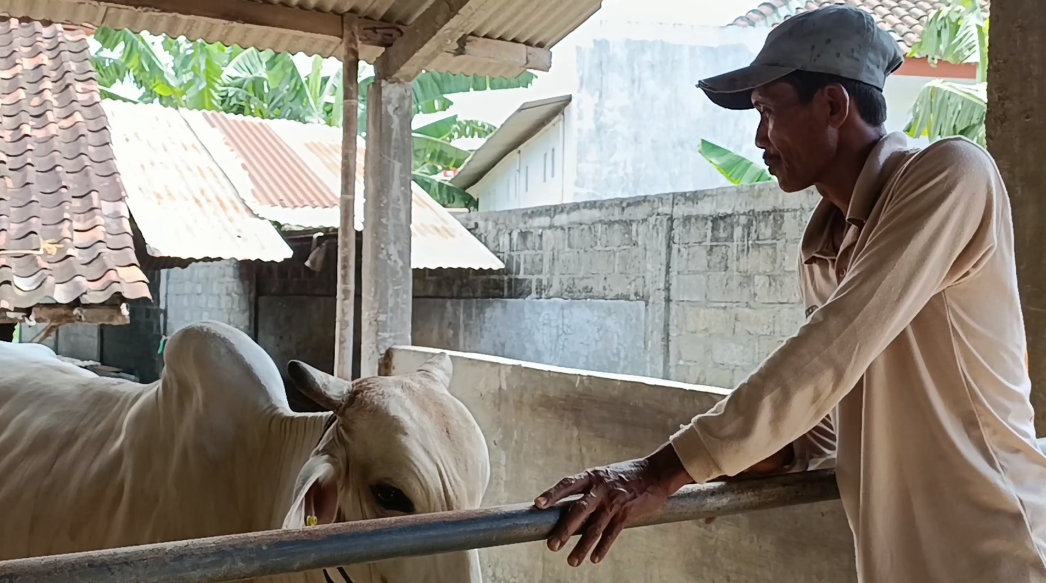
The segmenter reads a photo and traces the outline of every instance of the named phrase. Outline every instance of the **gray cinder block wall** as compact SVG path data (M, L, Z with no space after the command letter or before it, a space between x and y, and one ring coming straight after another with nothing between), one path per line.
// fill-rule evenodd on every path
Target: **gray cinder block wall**
M785 194L772 185L610 200L461 216L462 223L507 264L504 272L457 270L414 271L413 344L604 372L640 375L722 387L734 386L802 322L796 271L799 239L818 196L814 193ZM221 261L150 273L155 302L132 305L132 325L102 329L100 360L152 381L163 363L157 355L160 339L190 322L206 319L221 320L248 332L283 366L289 358L299 358L328 371L333 365L335 275L332 262L319 274L303 266L308 242L294 243L295 257L279 264Z
M785 194L775 184L592 202L462 216L465 226L507 263L506 273L455 271L422 272L415 280L414 344L474 352L606 372L643 375L725 387L738 383L786 337L798 328L803 318L796 272L799 241L809 215L818 198L815 192Z

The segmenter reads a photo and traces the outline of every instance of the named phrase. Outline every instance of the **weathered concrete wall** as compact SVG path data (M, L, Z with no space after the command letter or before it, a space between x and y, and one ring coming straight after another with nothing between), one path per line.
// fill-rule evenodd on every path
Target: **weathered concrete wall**
M489 354L547 364L576 366L604 372L635 374L729 387L743 378L786 337L795 331L802 321L796 270L799 239L818 196L811 192L789 195L771 185L581 203L465 216L461 221L506 263L506 273L441 271L421 274L415 280L414 344Z
M253 263L228 260L193 264L186 268L165 270L166 284L166 307L167 313L166 334L170 335L186 325L203 320L213 320L223 322L241 330L250 335L254 336L254 303L255 297L253 269Z
M757 160L759 155L754 145L754 132L758 119L751 111L726 114L705 98L696 87L698 80L749 65L769 31L762 29L652 25L638 28L618 23L591 24L591 37L577 43L577 90L567 113L568 140L575 142L575 159L576 177L562 200L569 202L701 189L728 185L720 174L697 154L702 138Z
M99 361L102 347L100 327L96 325L84 324L71 324L62 326L58 332L56 352L64 356L86 361Z
M623 373L647 371L649 362L641 329L648 311L644 302L615 300L531 300L511 299L482 301L427 299L421 298L414 301L413 323L415 344L426 346L453 346L462 350L492 354L512 354L516 359L584 369Z
M1043 252L1042 228L1046 223L1046 199L1042 192L1046 179L1046 166L1042 162L1042 154L1046 140L1046 111L1041 107L1046 99L1046 36L1046 13L1038 0L1008 0L993 4L991 18L994 30L1008 32L994 35L989 54L991 75L988 87L987 132L988 148L996 160L1009 192L1013 210L1016 262L1027 336L1037 431L1039 435L1046 434L1046 256Z
M799 244L809 215L819 196L813 193L788 194L770 186L750 189L723 189L673 196L672 249L669 326L666 339L669 355L664 377L682 381L728 387L740 382L787 337L796 331L803 321L797 272Z
M563 476L591 467L644 455L660 445L693 414L708 409L724 394L722 390L637 378L620 377L545 367L482 356L453 353L454 374L451 390L472 412L487 438L491 463L491 480L484 505L527 502ZM494 583L557 581L615 583L655 582L812 583L844 583L856 580L852 539L839 503L833 502L723 518L708 526L702 522L660 526L624 532L604 564L573 570L566 566L565 553L550 554L540 542L482 551L485 580ZM416 348L395 348L390 357L393 374L412 371L434 352Z
M414 320L414 344L475 351L550 364L570 364L584 350L584 361L594 370L660 376L665 362L666 296L672 196L625 199L601 203L564 205L500 213L483 213L462 218L468 228L507 264L505 272L477 272L446 270L419 273L415 280L415 300L458 299L462 302L425 301ZM572 351L568 356L557 349L570 343ZM634 353L624 361L613 355ZM446 329L458 321L457 331ZM546 300L569 300L553 304Z

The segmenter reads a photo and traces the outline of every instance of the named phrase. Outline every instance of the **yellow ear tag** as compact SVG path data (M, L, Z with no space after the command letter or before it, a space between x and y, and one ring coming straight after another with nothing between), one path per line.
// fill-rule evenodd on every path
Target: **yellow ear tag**
M315 516L308 516L306 519L306 526L309 527L313 527L318 525L318 518Z

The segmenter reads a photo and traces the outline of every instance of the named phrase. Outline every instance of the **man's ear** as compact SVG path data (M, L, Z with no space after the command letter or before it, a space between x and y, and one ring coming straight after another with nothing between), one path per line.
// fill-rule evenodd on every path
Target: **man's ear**
M332 524L336 519L338 508L338 481L336 468L325 455L310 459L300 473L292 505L285 518L283 528L291 529L312 526L310 517L315 517L317 524Z
M838 128L842 126L850 114L858 114L851 97L843 86L838 84L830 84L822 90L823 97L826 101L829 117L828 122L831 127Z

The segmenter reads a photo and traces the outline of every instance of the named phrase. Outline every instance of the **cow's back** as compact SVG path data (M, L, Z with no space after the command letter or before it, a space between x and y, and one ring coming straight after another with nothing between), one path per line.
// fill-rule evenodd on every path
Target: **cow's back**
M0 343L0 517L0 559L15 558L102 548L118 533L111 532L123 487L117 477L123 464L120 445L128 412L141 397L145 389L141 385L103 378L58 360L41 351Z

